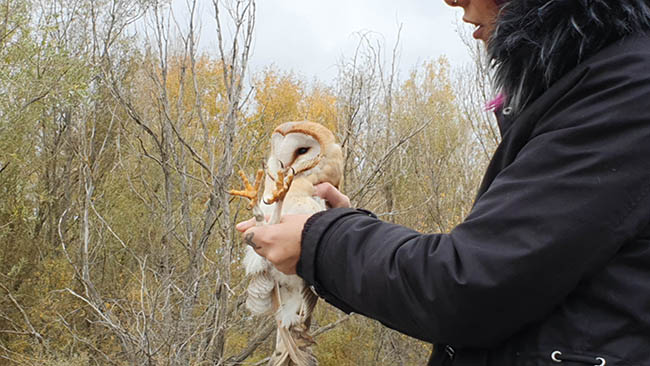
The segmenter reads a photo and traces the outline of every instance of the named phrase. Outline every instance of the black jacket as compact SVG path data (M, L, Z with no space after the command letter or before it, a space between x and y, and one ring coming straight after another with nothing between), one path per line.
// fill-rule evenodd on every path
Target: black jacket
M534 96L533 101L500 120L503 138L485 175L474 208L464 222L448 234L424 234L375 219L369 212L350 209L333 209L312 216L304 228L298 272L327 301L345 311L364 314L408 335L438 344L430 364L463 366L556 365L551 356L564 361L562 365L585 365L650 366L650 34L635 31L598 49Z

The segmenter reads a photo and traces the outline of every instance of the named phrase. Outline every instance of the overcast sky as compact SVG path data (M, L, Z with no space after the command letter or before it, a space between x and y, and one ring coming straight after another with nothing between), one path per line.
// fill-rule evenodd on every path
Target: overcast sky
M259 71L267 65L274 64L283 70L291 70L309 79L317 78L323 81L330 81L336 74L336 64L343 57L350 57L358 43L358 32L372 31L385 40L387 57L395 43L400 23L402 27L400 47L400 63L403 74L418 63L444 55L453 63L463 63L471 61L456 32L456 24L461 15L459 10L451 8L441 0L258 0L255 42L251 60L252 72ZM201 45L215 51L211 1L201 3L202 22Z

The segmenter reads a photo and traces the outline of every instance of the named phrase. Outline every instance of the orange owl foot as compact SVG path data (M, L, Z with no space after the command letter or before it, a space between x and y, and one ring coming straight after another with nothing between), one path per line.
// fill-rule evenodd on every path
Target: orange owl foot
M266 205L269 205L279 201L283 200L287 193L293 181L294 177L293 168L291 172L285 177L285 173L281 170L277 172L276 187L272 193L272 197L264 201Z
M248 209L252 209L257 204L259 191L264 173L263 169L258 169L255 180L254 185L251 185L244 172L240 170L239 174L244 184L245 188L244 190L230 190L228 193L234 196L238 196L250 199Z

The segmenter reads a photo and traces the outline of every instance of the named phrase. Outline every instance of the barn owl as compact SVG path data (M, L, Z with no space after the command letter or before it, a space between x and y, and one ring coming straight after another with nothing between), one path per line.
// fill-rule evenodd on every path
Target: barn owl
M274 130L271 137L271 152L266 164L267 172L259 171L254 186L249 183L244 173L240 172L247 190L242 191L230 191L231 194L249 198L258 225L266 225L265 216L270 216L269 224L278 223L282 215L291 214L311 214L326 209L326 203L321 199L314 196L314 184L328 182L337 187L341 182L343 170L343 155L340 147L336 142L332 132L320 124L305 121L283 123ZM246 305L253 314L266 314L274 312L277 325L276 348L269 362L269 366L313 366L318 364L311 350L310 346L314 343L309 333L309 328L313 310L317 301L317 297L300 277L293 275L285 275L277 270L264 258L258 255L252 247L247 247L244 262L246 274L251 278L247 292ZM257 199L259 188L264 174L264 193L261 200Z

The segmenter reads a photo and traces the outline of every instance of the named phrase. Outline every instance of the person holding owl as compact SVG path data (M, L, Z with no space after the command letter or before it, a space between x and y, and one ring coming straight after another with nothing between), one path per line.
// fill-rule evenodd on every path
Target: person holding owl
M316 193L334 208L311 215L285 216L278 225L255 227L248 221L237 226L256 245L256 251L285 273L296 273L315 288L320 297L344 311L366 315L410 336L436 344L429 365L488 366L553 365L650 365L650 106L650 0L445 0L449 5L464 9L464 20L477 26L474 37L484 41L494 69L496 89L503 96L495 107L502 139L483 178L474 206L468 217L448 234L425 234L376 219L371 212L349 208L349 199L329 184L316 185Z

